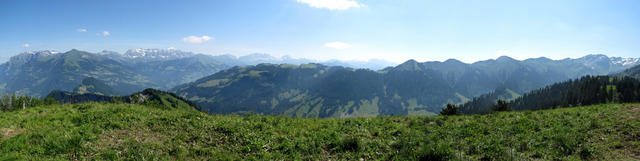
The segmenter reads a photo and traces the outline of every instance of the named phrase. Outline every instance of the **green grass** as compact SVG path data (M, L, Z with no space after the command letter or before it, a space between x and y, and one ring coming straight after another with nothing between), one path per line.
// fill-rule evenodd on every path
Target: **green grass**
M418 160L568 160L633 160L640 152L640 104L611 104L541 111L507 112L485 115L420 117L412 116L336 119L293 118L270 116L210 115L194 111L153 108L140 105L92 103L76 105L56 105L32 108L0 114L0 160L159 160L318 160Z

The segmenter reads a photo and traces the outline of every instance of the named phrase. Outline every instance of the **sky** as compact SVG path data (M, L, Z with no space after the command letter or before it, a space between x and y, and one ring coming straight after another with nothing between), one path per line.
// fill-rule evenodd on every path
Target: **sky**
M171 48L214 55L229 54L240 56L255 53L266 53L276 56L290 55L294 58L356 60L383 59L399 63L411 59L422 61L442 61L452 58L469 63L481 60L492 59L504 55L519 59L546 57L554 59L575 58L590 54L602 54L619 57L640 57L640 1L604 0L599 1L585 0L486 0L482 1L438 0L253 0L134 0L73 0L42 1L28 0L0 0L0 61L5 61L10 57L26 51L43 50L67 51L71 49L78 49L93 52L108 50L122 53L131 48Z

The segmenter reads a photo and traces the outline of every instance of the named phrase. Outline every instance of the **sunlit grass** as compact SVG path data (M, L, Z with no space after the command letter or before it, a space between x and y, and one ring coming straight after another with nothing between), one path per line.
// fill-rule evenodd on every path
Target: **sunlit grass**
M480 160L610 160L631 159L639 152L640 142L640 104L611 104L541 111L505 112L486 115L422 117L412 116L336 119L294 118L271 116L210 115L194 111L153 108L140 105L90 103L77 105L56 105L32 108L0 114L0 155L3 159L52 160L70 159L87 160L123 159L160 160L174 159L181 160L201 159L232 160L244 159L251 160L357 160L361 159L400 160L459 160L463 159Z

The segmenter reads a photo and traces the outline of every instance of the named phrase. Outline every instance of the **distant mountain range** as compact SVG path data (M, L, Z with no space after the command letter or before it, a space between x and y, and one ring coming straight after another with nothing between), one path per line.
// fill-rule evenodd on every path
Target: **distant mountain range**
M475 97L495 91L503 91L498 96L505 99L512 99L532 90L554 83L587 75L604 75L622 71L640 63L639 58L628 58L608 57L604 55L588 55L583 58L555 60L542 57L519 61L506 56L469 64L453 59L442 62L434 61L421 63L412 59L396 66L389 66L379 70L352 68L356 66L368 66L374 69L384 67L387 62L374 60L367 62L355 62L331 61L307 64L311 60L286 57L276 58L266 54L255 54L239 57L228 55L214 56L167 49L132 49L123 54L110 51L92 53L76 50L60 53L53 51L27 52L11 57L9 61L0 65L0 93L28 94L34 96L45 96L54 90L73 91L77 93L94 94L107 96L118 95L127 95L148 88L170 90L200 105L203 109L213 113L235 113L252 112L270 114L279 114L302 117L344 117L390 115L423 115L436 114L446 103L465 103Z
M299 58L293 58L289 56L285 56L278 58L272 56L268 54L263 54L258 53L237 57L236 61L242 63L238 65L255 65L264 63L277 64L293 64L297 65L311 63L316 63L331 66L340 66L354 68L364 68L374 70L379 70L384 68L394 66L398 64L392 62L380 59L372 59L368 61L360 61L352 60L348 61L338 60L333 60L321 61L309 59Z
M206 55L208 59L213 59L214 61L223 62L227 65L232 66L236 66L255 65L263 63L280 64L297 64L295 65L310 63L317 63L334 66L342 66L356 68L365 68L375 70L383 69L384 68L397 65L398 64L384 60L378 59L372 59L368 61L357 61L353 60L349 61L335 60L322 61L302 58L294 58L290 56L275 57L269 54L263 53L255 53L242 56L227 55L229 54L221 55ZM191 52L182 51L174 49L130 49L121 55L116 52L110 51L104 51L97 53L101 55L106 55L114 59L123 60L123 59L134 60L135 63L142 62L158 61L192 57L195 55L204 55L206 54L198 54Z
M137 56L132 53L122 55L114 52L91 53L74 49L68 52L60 53L52 51L27 52L15 56L0 66L0 93L7 93L26 94L34 96L45 96L53 90L61 90L70 91L79 86L84 78L91 77L101 81L123 94L129 94L147 88L167 89L179 84L186 83L232 66L208 58L209 56L198 54L175 54L180 51L167 52L162 50L152 50L144 56Z
M411 60L394 67L389 67L378 71L357 69L316 64L290 65L260 64L261 65L230 68L188 84L178 86L172 90L179 95L195 102L211 113L235 113L252 112L270 114L280 114L301 117L342 117L392 115L423 115L436 114L446 103L464 103L474 97L500 89L507 92L512 99L526 92L554 83L586 75L600 75L620 71L638 64L638 59L612 58L602 55L589 55L581 58L556 60L538 58L519 61L505 56L495 59L468 64L453 59L442 62L427 62L421 63Z
M96 53L74 50L62 53L54 51L39 51L27 52L11 57L9 61L0 65L0 93L8 93L25 94L35 96L43 96L56 89L69 91L73 90L82 83L83 78L91 77L103 82L123 94L129 94L147 88L169 89L177 85L187 83L230 67L256 64L264 62L277 63L304 63L313 62L313 60L303 59L295 59L288 57L276 58L266 54L255 54L239 57L228 55L213 56L171 49L132 49L122 54L111 51L104 51ZM384 61L371 61L373 65L369 65L365 62L353 62L356 66L381 68L386 66ZM347 65L349 62L332 61L329 63Z

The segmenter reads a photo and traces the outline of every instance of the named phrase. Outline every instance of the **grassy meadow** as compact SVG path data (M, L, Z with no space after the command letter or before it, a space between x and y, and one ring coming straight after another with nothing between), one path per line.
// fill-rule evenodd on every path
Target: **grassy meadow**
M640 104L609 104L539 111L503 112L485 115L421 117L417 116L401 116L337 119L292 118L288 117L252 115L245 116L231 115L211 115L191 110L168 109L129 104L88 103L42 106L9 112L0 113L0 160L363 160L598 160L635 160L640 158Z

